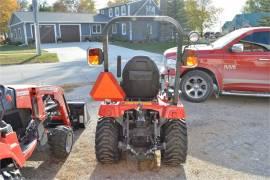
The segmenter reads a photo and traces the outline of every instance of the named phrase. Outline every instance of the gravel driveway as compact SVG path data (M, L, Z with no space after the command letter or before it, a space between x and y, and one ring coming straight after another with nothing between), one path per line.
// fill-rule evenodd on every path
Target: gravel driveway
M108 166L102 166L96 162L94 148L94 140L98 103L92 102L88 96L91 87L102 67L89 68L85 61L85 51L89 45L92 47L100 46L100 43L74 43L64 44L57 45L44 45L43 48L53 52L57 52L61 62L54 64L42 64L18 66L8 66L0 67L0 80L1 84L24 83L49 84L60 85L71 85L66 90L67 99L83 100L89 103L89 110L92 118L90 123L84 131L76 131L76 141L73 151L66 161L63 161L53 158L47 150L37 151L26 165L22 172L27 179L102 179L186 179L270 179L270 149L269 145L270 139L270 99L262 98L223 96L218 99L212 98L205 103L195 104L187 102L183 102L187 112L187 117L189 149L186 165L175 168L162 167L159 171L151 171L147 168L143 171L138 171L136 163L130 160L122 160L119 164ZM142 52L118 47L110 46L111 51L110 55L111 59L118 55L122 55L124 63L133 56ZM153 53L148 53L158 64L161 64L161 56ZM111 70L115 71L116 61L112 62Z
M138 170L136 162L125 158L120 163L113 165L102 165L98 164L95 158L94 143L95 130L97 118L97 110L99 103L92 102L87 95L91 87L84 86L67 93L67 99L73 99L80 95L81 99L89 102L89 111L91 115L91 121L87 128L83 131L76 131L76 142L73 151L66 161L63 161L53 158L48 151L40 152L36 152L27 165L22 171L27 179L89 179L94 180L113 179L133 179L147 180L158 179L164 180L171 179L175 180L188 179L256 179L269 179L270 175L269 143L270 141L270 122L269 99L260 98L244 97L223 96L218 99L210 98L207 102L199 104L195 103L183 102L187 113L188 137L188 156L186 164L182 166L174 168L163 167L158 171L151 170L145 165L143 171Z
M89 42L84 42L80 43L73 43L51 44L46 44L42 45L42 49L46 50L50 52L56 52L61 63L34 64L21 65L5 66L0 66L0 83L5 84L34 84L50 84L54 85L75 84L80 84L91 83L95 81L97 76L99 72L103 70L103 66L95 67L88 67L86 60L86 50L90 47L92 48L97 47L101 47L101 43ZM122 56L123 67L128 60L137 55L145 55L150 57L160 66L162 63L162 56L159 54L153 53L137 50L133 50L125 48L112 45L109 45L110 71L115 72L116 70L116 60L118 55Z
M86 61L86 52L88 48L102 48L102 43L96 42L79 42L81 43L76 43L50 44L46 44L42 45L42 49L43 49L49 52L57 53L60 62L84 61ZM153 53L148 52L140 50L133 50L113 45L109 45L109 56L111 61L114 59L116 63L116 56L121 55L124 60L129 59L130 59L134 56L139 55L144 55L152 57L154 59L158 58L159 60L161 57L159 54Z

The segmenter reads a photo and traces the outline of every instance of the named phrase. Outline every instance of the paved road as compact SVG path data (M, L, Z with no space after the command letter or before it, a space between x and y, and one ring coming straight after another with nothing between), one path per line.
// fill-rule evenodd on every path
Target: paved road
M59 85L77 83L89 83L95 81L98 74L102 70L102 66L96 67L89 67L86 62L86 50L90 47L92 48L97 47L101 47L101 43L88 43L74 43L52 44L48 44L42 45L42 49L46 50L50 52L56 52L60 60L60 63L38 64L19 65L9 66L4 66L0 67L0 83L5 84L25 83L32 84L46 84ZM151 57L158 65L162 63L162 56L158 54L141 51L133 50L121 47L110 45L109 47L110 67L112 72L116 72L116 59L118 55L122 55L123 67L127 60L128 60L137 55L145 55Z
M102 48L102 44L98 42L83 42L79 43L73 43L53 44L46 44L42 45L42 49L47 50L45 51L57 53L60 61L61 62L83 61L85 61L86 57L86 52L88 48ZM113 45L109 45L109 56L112 60L117 58L116 57L120 54L124 60L127 59L131 59L133 56L138 55L144 55L152 57L154 59L159 59L161 58L159 54L153 53L148 52L140 50L134 50L121 47Z

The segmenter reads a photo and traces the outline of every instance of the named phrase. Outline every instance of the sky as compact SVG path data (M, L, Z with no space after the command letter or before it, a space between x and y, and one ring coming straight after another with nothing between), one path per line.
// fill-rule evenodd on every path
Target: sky
M225 21L231 21L235 15L241 13L241 11L244 5L247 0L212 0L212 5L213 5L218 8L221 8L222 10L222 11L216 24L211 28L209 29L212 31L221 31L221 28ZM96 9L100 9L101 8L106 7L108 0L93 0L95 1ZM55 2L57 0L47 0L48 3L51 4ZM32 0L28 0L30 1Z

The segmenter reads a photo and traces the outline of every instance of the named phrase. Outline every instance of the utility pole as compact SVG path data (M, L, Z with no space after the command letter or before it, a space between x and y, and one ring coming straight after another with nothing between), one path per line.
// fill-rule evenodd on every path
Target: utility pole
M36 53L37 55L41 55L40 40L40 31L38 19L38 10L39 12L38 2L37 2L38 0L32 0L33 17L34 21L35 37Z

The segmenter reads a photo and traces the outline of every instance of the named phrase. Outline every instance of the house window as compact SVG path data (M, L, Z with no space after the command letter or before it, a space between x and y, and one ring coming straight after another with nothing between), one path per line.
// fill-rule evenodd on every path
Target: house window
M95 34L101 34L101 25L99 24L94 24L92 27L92 33Z
M113 9L111 7L109 10L109 17L113 17Z
M152 35L152 25L151 24L147 24L147 33L151 35Z
M22 38L21 34L21 30L22 29L18 28L18 38L21 39Z
M151 6L146 6L146 15L155 15L155 7L150 5Z
M100 14L103 14L104 16L104 10L100 10Z
M155 15L155 7L153 5L152 10L152 15Z
M115 34L117 33L117 24L113 24L112 27L112 33Z
M17 36L16 28L13 33L14 40L15 38L16 40Z
M116 7L115 10L115 16L119 16L119 7Z
M126 23L122 23L122 35L126 35Z
M121 6L121 15L124 16L126 15L126 7L125 6Z

